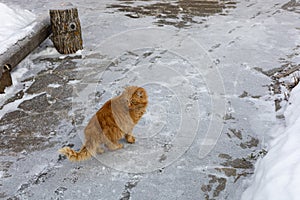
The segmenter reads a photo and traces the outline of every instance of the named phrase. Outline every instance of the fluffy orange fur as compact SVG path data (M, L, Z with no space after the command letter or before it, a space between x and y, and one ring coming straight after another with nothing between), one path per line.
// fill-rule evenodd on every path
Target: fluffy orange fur
M106 145L110 150L114 150L118 149L123 148L123 144L119 144L119 140L124 137L128 143L135 143L135 138L132 133L134 127L146 111L146 109L148 102L148 98L147 93L145 89L141 87L129 86L125 90L121 95L113 98L107 101L97 112L91 119L85 129L85 141L79 152L75 151L69 147L65 147L59 150L60 153L66 155L70 161L79 161L88 159L92 156L96 155L96 153L102 153L105 151L101 147L102 144Z

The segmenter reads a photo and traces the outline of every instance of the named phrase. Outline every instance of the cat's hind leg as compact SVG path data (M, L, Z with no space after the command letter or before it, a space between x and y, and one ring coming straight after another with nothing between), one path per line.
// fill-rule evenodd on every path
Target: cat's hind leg
M104 149L103 148L99 146L98 148L97 146L97 153L100 154L104 153Z
M111 150L115 150L123 148L123 144L121 144L116 140L112 141L106 137L104 135L103 140L104 138L103 142L108 149Z
M123 148L124 145L116 141L117 142L109 142L106 144L109 150L115 150Z

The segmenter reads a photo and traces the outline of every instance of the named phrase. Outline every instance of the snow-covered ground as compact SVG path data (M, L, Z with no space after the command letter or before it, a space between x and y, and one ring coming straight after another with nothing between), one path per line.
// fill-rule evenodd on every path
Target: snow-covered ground
M211 199L239 199L244 191L243 198L256 199L284 184L289 185L290 195L297 190L290 184L297 184L297 150L291 152L297 143L295 130L299 130L299 116L296 110L299 99L299 85L294 89L289 100L291 104L285 112L285 120L274 109L274 99L284 96L275 92L272 80L273 71L285 65L292 66L299 64L299 30L300 24L297 6L284 0L270 1L211 1L206 9L201 9L202 4L194 1L123 1L119 0L87 1L73 0L73 5L79 8L85 49L76 55L62 57L55 51L49 39L19 65L12 73L14 85L6 90L6 94L0 95L0 198L23 199ZM80 148L83 140L83 130L90 117L107 99L118 94L127 84L137 84L145 87L149 94L149 109L135 130L138 142L133 145L126 144L124 149L103 154L82 163L71 163L56 153L64 144ZM53 6L61 5L59 0L48 1L28 0L1 0L12 8L3 5L4 13L17 12L16 6L39 13L47 12ZM30 30L31 15L26 11L19 11L28 21L9 16L10 20L22 26L16 26L18 31L11 33L14 37L21 30ZM270 142L268 154L262 159L258 159L265 154L265 145ZM209 10L213 6L213 11L203 14L203 10ZM275 140L268 140L275 135L279 135ZM251 177L257 159L255 174ZM281 197L277 195L268 197L274 199ZM269 134L271 128L276 134ZM162 15L156 14L165 11Z
M284 113L286 125L276 126L272 130L277 136L270 142L267 155L256 163L254 175L250 181L249 179L250 185L243 194L242 199L245 200L286 200L284 199L294 200L299 199L300 195L299 184L300 186L300 147L299 149L300 140L300 85L298 84L291 93L288 106Z
M21 39L27 35L31 31L34 24L32 22L35 20L36 16L31 12L30 11L15 7L13 8L8 7L6 4L0 3L0 19L1 23L0 30L0 55L4 52L12 45L17 41Z

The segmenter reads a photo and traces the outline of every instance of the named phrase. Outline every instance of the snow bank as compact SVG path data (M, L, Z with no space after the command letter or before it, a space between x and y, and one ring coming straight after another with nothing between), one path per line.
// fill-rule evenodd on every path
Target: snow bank
M300 84L298 84L291 93L290 102L285 112L286 126L276 130L280 135L271 142L268 154L256 164L256 167L252 182L243 194L242 199L245 200L283 200L290 199L288 200L299 199L300 195L299 184L300 186Z
M33 23L32 23L35 19L36 18L34 14L26 10L16 9L9 8L9 7L2 3L0 3L0 19L1 23L0 30L0 54L4 53L8 48L20 39L26 36L32 29Z

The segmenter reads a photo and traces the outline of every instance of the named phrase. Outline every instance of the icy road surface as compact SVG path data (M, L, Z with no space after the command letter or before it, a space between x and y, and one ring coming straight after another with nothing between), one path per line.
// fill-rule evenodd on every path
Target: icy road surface
M277 97L272 89L272 79L273 71L287 64L294 65L299 63L300 22L298 6L285 0L271 1L176 1L163 2L157 1L105 1L74 1L73 5L79 9L84 43L84 50L72 56L61 56L53 48L52 43L48 40L23 61L13 73L14 86L7 89L6 94L0 96L0 135L1 139L0 152L0 197L7 199L198 199L239 199L247 186L244 181L253 173L255 161L266 153L262 142L269 139L268 131L283 120L275 111L275 101ZM145 87L149 94L149 107L146 114L134 130L137 140L135 145L125 144L124 149L105 153L90 160L78 163L71 163L56 152L66 144L78 150L82 146L84 128L88 121L107 99L119 94L126 85L139 85ZM0 1L11 7L18 6L31 11L37 15L60 5L60 1Z

